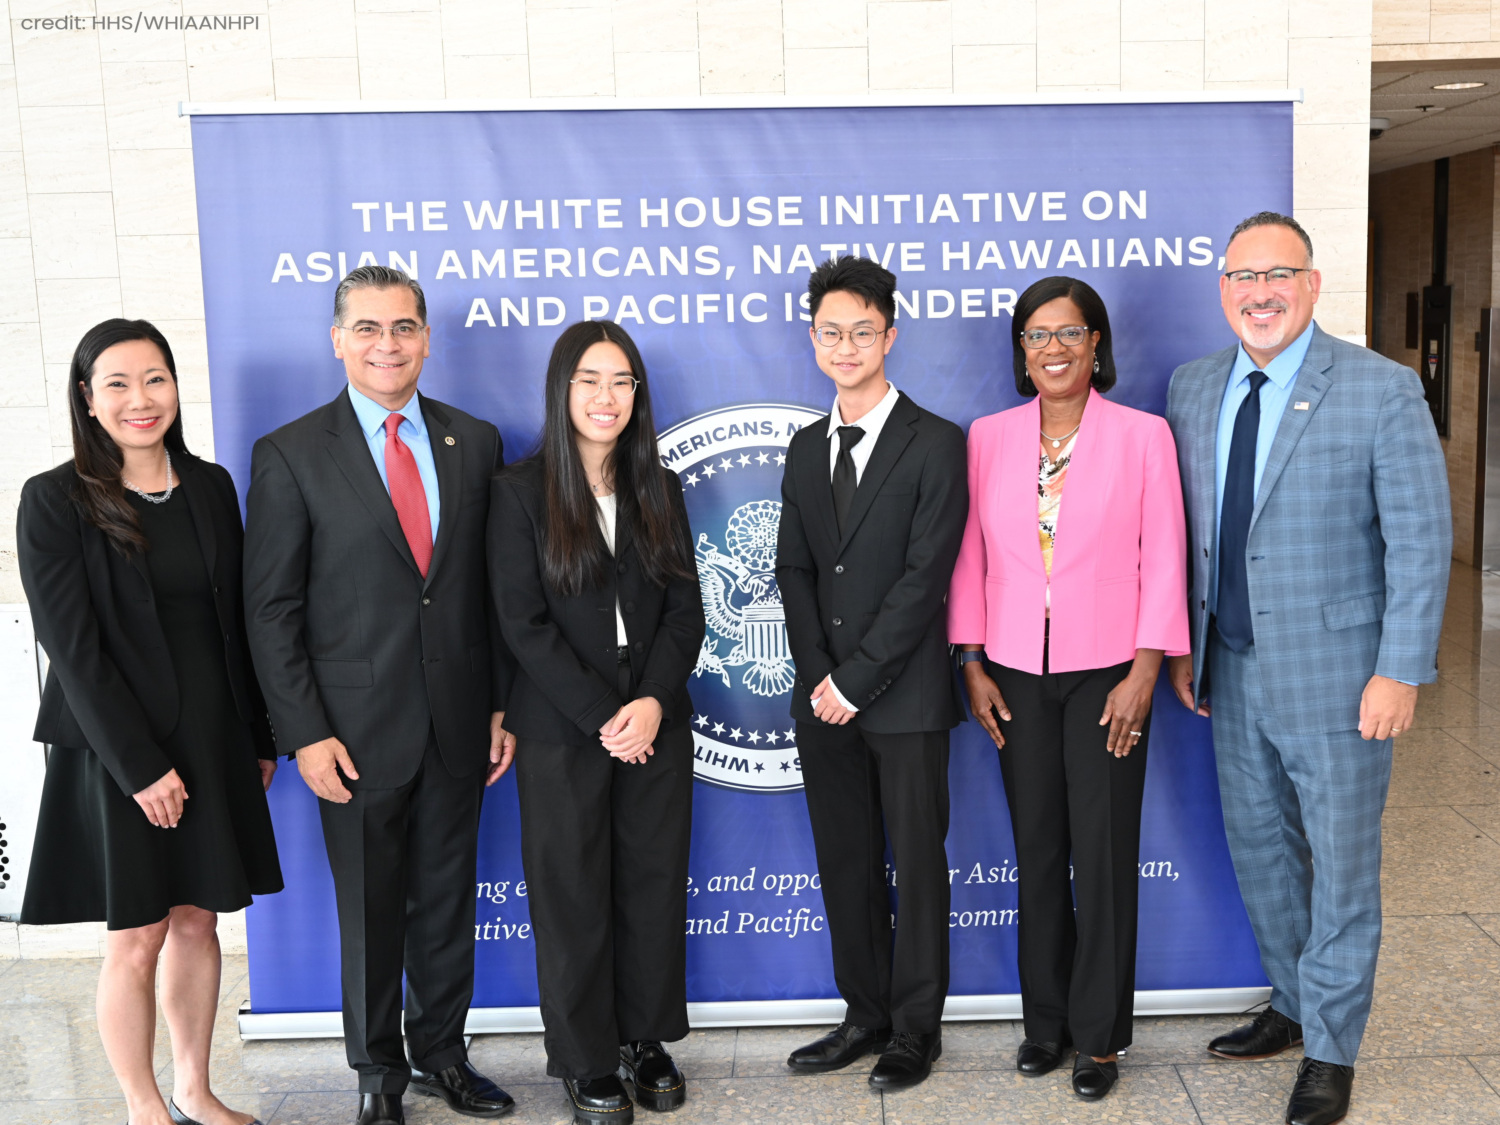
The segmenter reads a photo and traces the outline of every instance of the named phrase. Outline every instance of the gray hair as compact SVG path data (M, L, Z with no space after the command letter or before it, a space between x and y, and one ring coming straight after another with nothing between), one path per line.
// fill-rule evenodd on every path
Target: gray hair
M1307 265L1310 269L1313 264L1313 246L1310 237L1304 228L1294 218L1277 212L1266 210L1257 213L1241 221L1234 229L1229 238L1229 244L1242 233L1253 228L1265 226L1281 226L1296 233L1306 247Z
M342 325L346 316L348 294L354 290L370 288L381 289L407 287L415 296L418 318L424 325L427 321L425 296L419 283L402 270L391 267L376 265L358 266L349 272L336 287L334 302L334 324Z

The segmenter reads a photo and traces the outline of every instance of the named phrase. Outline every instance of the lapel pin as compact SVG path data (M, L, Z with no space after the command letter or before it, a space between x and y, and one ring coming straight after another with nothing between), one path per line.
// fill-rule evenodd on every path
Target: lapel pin
M1309 401L1299 401L1294 404L1294 409L1300 411L1305 411L1309 409L1310 405Z
M456 445L456 439L451 436L447 436L443 439L448 446L452 446ZM1306 404L1301 404L1300 408L1305 408Z

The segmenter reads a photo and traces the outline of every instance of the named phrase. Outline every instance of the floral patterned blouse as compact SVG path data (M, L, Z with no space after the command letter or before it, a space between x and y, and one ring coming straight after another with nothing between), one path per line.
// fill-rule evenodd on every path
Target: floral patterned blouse
M1050 579L1058 515L1068 467L1077 438L1076 434L1054 452L1049 441L1041 440L1038 476L1038 520L1040 544L1045 570ZM1048 454L1053 452L1057 453L1054 461ZM1050 586L1047 600L1050 607Z

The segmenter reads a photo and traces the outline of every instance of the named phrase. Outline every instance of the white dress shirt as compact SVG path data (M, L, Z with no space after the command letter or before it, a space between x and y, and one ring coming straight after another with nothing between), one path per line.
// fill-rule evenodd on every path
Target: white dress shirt
M594 497L598 510L600 526L611 554L615 553L617 513L617 502L614 493L607 496ZM615 611L617 634L617 644L622 647L629 642L617 595Z
M887 391L879 403L854 423L842 422L842 410L837 398L830 414L828 433L830 439L829 470L831 479L836 466L841 444L838 434L839 427L848 424L856 425L865 431L865 437L851 449L850 455L854 465L857 486L862 477L863 472L878 441L881 430L888 419L899 396L897 389L887 381ZM859 711L842 694L830 678L829 684L841 706L850 711Z

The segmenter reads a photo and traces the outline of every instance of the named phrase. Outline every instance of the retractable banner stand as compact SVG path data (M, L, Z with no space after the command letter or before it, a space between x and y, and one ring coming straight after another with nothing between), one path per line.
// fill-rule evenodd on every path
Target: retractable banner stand
M894 384L924 407L959 423L1018 404L1010 360L1015 297L1040 276L1069 273L1093 284L1109 306L1120 378L1112 400L1160 413L1172 369L1232 340L1219 307L1217 278L1229 230L1247 214L1292 205L1292 108L1287 99L1230 103L289 113L194 111L193 136L217 456L245 489L254 439L336 396L345 378L328 340L335 284L348 269L368 262L402 267L425 287L433 340L420 389L498 425L511 459L529 450L539 430L546 359L559 331L579 318L613 318L635 337L649 370L664 462L680 476L691 520L709 629L692 681L697 778L689 888L688 989L697 1023L823 1018L840 1014L789 705L793 676L774 568L782 467L789 436L828 413L834 390L815 365L805 302L808 271L832 254L874 257L898 275L898 337L886 367ZM1139 1011L1241 1009L1265 984L1225 845L1208 724L1183 710L1162 683L1156 695L1140 864ZM248 914L254 1033L337 1033L340 996L334 899L314 798L291 767L282 769L270 794L287 887ZM995 749L972 720L954 732L951 772L952 1017L1016 1015L1016 862ZM536 1026L537 991L513 779L508 776L486 794L475 899L477 978L471 1029Z

